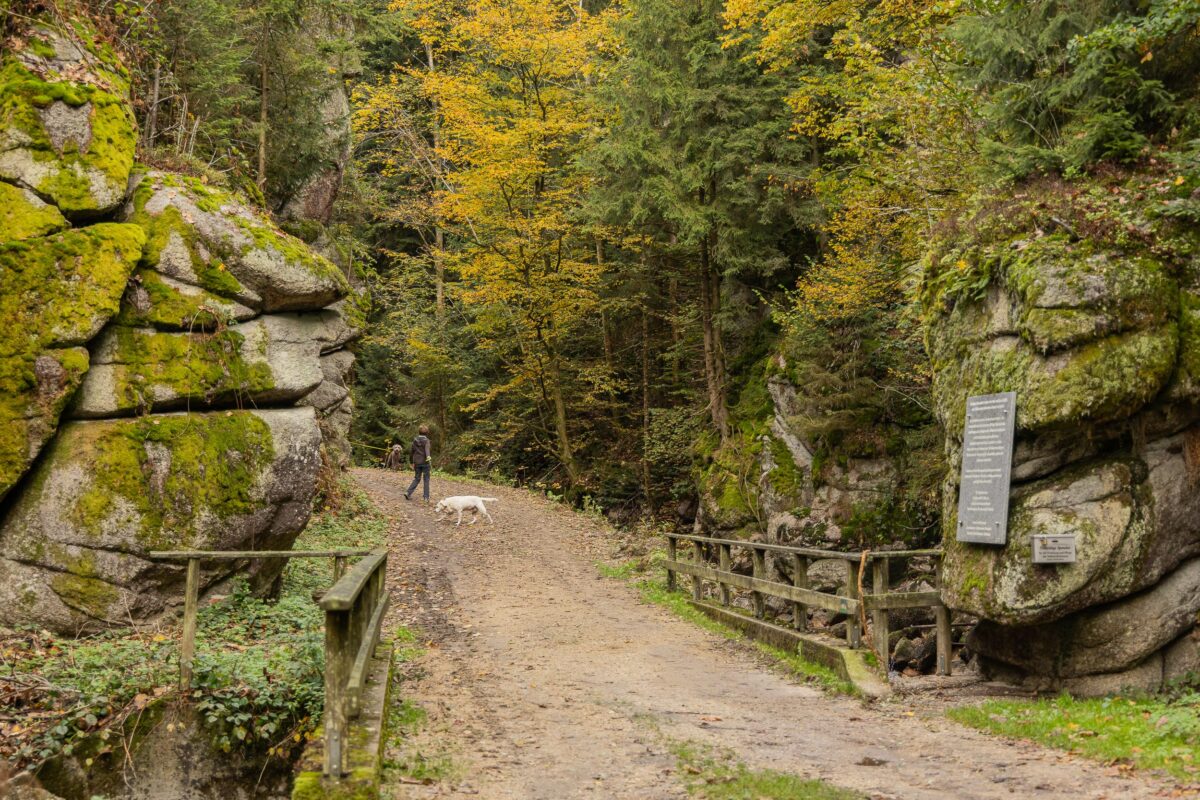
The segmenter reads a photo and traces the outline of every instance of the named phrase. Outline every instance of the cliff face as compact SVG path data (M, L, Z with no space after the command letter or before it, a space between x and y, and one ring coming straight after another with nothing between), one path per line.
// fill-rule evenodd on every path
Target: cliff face
M1039 183L984 208L945 232L929 263L924 286L928 349L933 362L937 411L945 427L950 467L944 498L947 605L979 615L982 621L970 641L991 674L1041 687L1094 693L1123 687L1154 688L1200 664L1200 651L1191 635L1200 606L1200 399L1198 236L1186 216L1195 183L1165 168L1071 184ZM954 536L965 397L1001 391L1017 392L1017 425L1008 543L1000 548L958 543ZM1078 561L1072 565L1034 566L1030 538L1038 534L1076 534Z
M940 442L933 419L906 403L897 403L876 388L873 376L837 356L837 334L817 346L786 330L770 347L770 354L739 378L740 393L731 409L735 432L724 446L712 439L700 445L704 460L699 477L700 499L696 529L719 535L819 547L847 548L918 544L935 534L936 484L926 476L941 473Z
M323 460L340 461L350 409L346 385L354 357L343 348L358 334L343 272L237 195L192 177L149 170L135 164L136 127L128 99L128 78L119 60L79 24L69 31L47 25L29 29L24 43L0 63L0 420L0 599L6 624L29 623L64 631L151 618L181 597L181 567L148 560L148 551L166 549L268 549L288 547L307 521ZM205 587L228 576L229 566L203 570Z

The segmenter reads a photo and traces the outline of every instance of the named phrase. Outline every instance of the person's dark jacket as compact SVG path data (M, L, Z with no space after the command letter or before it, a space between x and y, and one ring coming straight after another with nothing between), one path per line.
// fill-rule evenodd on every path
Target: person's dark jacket
M428 437L422 434L420 434L413 439L410 451L410 458L413 465L418 466L428 463L431 459L431 443Z

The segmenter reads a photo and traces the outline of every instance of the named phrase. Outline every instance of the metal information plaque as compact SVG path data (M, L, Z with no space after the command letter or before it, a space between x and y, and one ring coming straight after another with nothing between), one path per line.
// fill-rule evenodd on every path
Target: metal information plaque
M1016 393L1007 393L968 397L966 407L959 495L957 541L997 545L1006 544L1010 480L1014 430Z
M1034 564L1067 564L1076 562L1076 537L1073 533L1065 535L1032 535L1033 555L1032 560Z

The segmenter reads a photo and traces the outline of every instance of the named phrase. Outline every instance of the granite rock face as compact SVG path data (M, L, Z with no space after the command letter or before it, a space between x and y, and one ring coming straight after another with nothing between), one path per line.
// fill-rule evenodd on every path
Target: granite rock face
M9 611L9 622L37 624L60 630L78 629L94 623L121 624L153 616L180 599L182 586L180 566L149 560L152 550L189 549L286 549L307 521L320 467L320 434L311 408L273 410L154 415L127 420L76 421L65 424L0 527L0 595ZM205 586L228 573L206 572Z
M38 24L29 25L20 46L0 59L0 373L0 609L0 625L31 624L69 633L151 619L181 602L182 567L148 558L151 551L166 549L287 549L307 522L322 469L348 461L350 343L362 328L343 273L234 192L192 177L156 171L132 176L136 134L124 67L80 23L72 35ZM203 586L211 587L248 565L229 563L204 569ZM278 563L254 568L255 587L270 579Z
M1085 203L1104 203L1107 196L1142 197L1136 188L1104 186L1066 194L1056 187L1019 193L1021 199L984 210L936 243L925 275L926 341L933 368L937 414L945 426L949 471L944 493L945 603L982 618L973 640L990 674L1045 689L1092 694L1129 686L1152 689L1163 682L1165 649L1196 624L1200 577L1194 557L1200 554L1200 387L1193 377L1200 353L1193 310L1198 304L1193 235L1157 214L1152 202L1119 211L1129 222L1123 235L1102 229L1083 236ZM1018 394L1008 542L1002 548L955 541L959 466L966 397L1008 391ZM1031 542L1035 534L1075 534L1077 562L1069 565L1033 565Z

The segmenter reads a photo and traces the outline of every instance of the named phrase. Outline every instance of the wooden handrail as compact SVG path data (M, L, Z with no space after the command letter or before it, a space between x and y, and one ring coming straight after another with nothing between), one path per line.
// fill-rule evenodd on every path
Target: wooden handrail
M667 556L662 565L666 568L668 589L675 590L677 573L692 576L692 600L703 603L703 580L718 583L721 605L731 606L730 586L750 591L754 617L765 618L765 595L791 601L794 628L800 630L807 629L807 611L814 606L846 615L846 639L851 649L861 646L861 612L871 612L874 645L883 666L887 668L889 656L889 609L932 607L935 614L938 674L950 675L951 641L951 620L938 591L892 592L888 590L888 561L893 558L942 557L940 549L845 552L666 532ZM846 572L846 595L817 591L809 588L807 572L811 559L842 559ZM768 553L789 555L793 572L792 585L771 580L767 559ZM730 551L733 546L752 550L753 575L748 576L733 571ZM871 566L872 592L860 593L859 571L865 563ZM688 541L694 546L692 560L679 560L678 541ZM702 544L716 547L719 568L714 568L702 553Z
M386 588L387 548L377 548L342 575L318 602L325 613L326 644L324 733L325 737L324 771L327 776L338 777L346 774L348 749L346 738L349 719L358 716L372 656L379 641L383 619L391 597Z
M336 550L293 550L271 551L198 551L194 550L174 551L153 551L147 555L153 560L189 560L193 559L218 561L227 560L237 560L257 558L311 558L350 557L368 555L373 551L366 549L340 549Z
M682 540L707 544L733 546L749 549L795 554L813 558L826 558L860 562L862 558L862 551L838 551L742 540L707 537L688 534L666 533L667 539ZM926 549L884 551L886 550L867 551L867 560L872 561L877 559L927 557L942 557L943 551L938 548Z
M319 602L320 607L327 611L343 611L351 609L368 581L382 562L386 560L387 552L386 548L378 548L369 552L368 556L357 563L346 573L324 594Z

